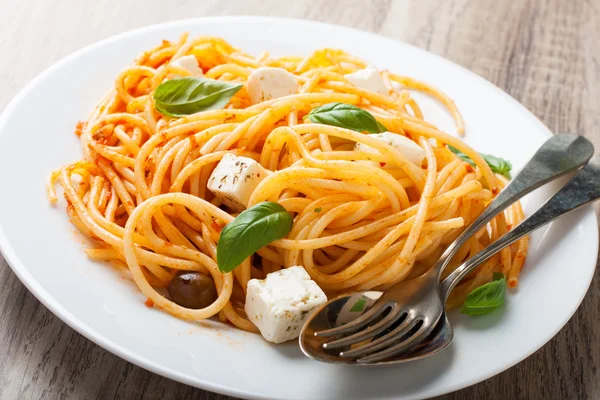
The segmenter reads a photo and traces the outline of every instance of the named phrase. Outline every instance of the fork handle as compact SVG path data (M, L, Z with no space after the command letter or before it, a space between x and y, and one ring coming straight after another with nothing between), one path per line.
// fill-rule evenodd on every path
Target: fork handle
M440 293L445 302L453 289L466 275L483 262L504 248L550 222L586 205L600 198L600 155L597 155L566 184L563 188L552 197L535 213L509 232L462 264L445 279L440 285Z
M527 194L545 184L557 178L580 168L593 156L594 148L590 141L581 136L570 134L559 134L550 138L541 146L532 158L504 190L500 192L492 202L476 220L472 222L444 252L432 270L432 273L437 273L436 280L439 280L443 271L460 247L491 220L509 206Z

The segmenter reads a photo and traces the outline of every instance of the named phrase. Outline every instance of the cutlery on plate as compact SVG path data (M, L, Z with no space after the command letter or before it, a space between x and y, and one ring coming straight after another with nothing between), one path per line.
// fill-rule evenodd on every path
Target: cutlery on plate
M427 356L440 351L452 340L452 330L445 314L445 301L452 288L470 271L493 254L536 229L563 215L596 199L594 195L600 185L600 179L590 179L590 174L598 173L600 162L598 156L537 212L504 236L463 264L440 284L440 275L461 245L499 213L528 193L550 181L578 169L588 161L593 153L593 145L583 137L565 134L553 136L541 147L523 169L486 209L446 250L433 268L421 277L395 285L376 298L377 292L356 293L331 300L314 312L302 329L300 337L300 345L307 356L324 361L368 364L383 362L401 362L405 359L389 360L395 356L413 350L427 338L433 337L434 348L420 355L414 355L411 359ZM342 324L331 318L349 296L360 298L364 295L371 300L360 317ZM318 324L323 318L318 317L325 312L333 323ZM431 335L434 330L443 336L443 340ZM583 195L587 189L589 196Z

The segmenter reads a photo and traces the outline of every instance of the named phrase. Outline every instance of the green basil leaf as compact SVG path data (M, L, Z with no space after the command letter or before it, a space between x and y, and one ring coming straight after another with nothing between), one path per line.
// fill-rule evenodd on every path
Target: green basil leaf
M467 315L472 316L487 314L501 306L504 302L506 287L506 277L501 273L494 273L493 277L493 281L487 283L473 290L466 298L460 312Z
M447 145L448 149L463 161L467 162L468 163L472 166L475 167L476 165L469 157L458 149L450 145Z
M322 207L318 207L314 209L314 212L319 213L322 211Z
M202 111L219 109L227 105L232 97L241 89L243 85L203 78L191 77L182 77L168 80L160 84L154 93L155 108L161 113L168 116L179 117L196 113Z
M274 202L262 202L242 212L231 222L222 229L217 248L217 264L221 272L230 272L238 266L247 258L263 247L275 240L285 237L292 230L293 220L292 215L282 206Z
M375 119L372 114L360 108L350 104L336 102L323 105L312 110L307 117L311 122L340 127L360 132L381 133L387 130L384 126Z
M481 154L482 156L493 171L502 175L511 180L511 176L510 172L512 168L511 162L502 158L487 154Z
M499 272L493 272L493 281L497 281L500 280L505 279L505 275L503 273Z
M511 162L502 158L487 154L480 153L493 172L499 173L509 179L511 178L510 172L512 168ZM465 154L456 148L448 144L447 148L464 161L469 163L471 166L475 167L475 163Z

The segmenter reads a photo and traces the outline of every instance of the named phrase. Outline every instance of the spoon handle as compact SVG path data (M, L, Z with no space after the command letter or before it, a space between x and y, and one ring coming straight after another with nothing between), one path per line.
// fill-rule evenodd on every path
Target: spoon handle
M552 197L535 213L513 229L465 262L449 275L440 285L440 294L445 301L452 290L468 273L494 254L518 240L552 221L586 205L600 198L600 155L597 155L566 184L563 188Z
M471 223L461 234L444 252L432 270L437 274L438 280L451 259L461 246L472 236L486 225L493 218L512 204L527 194L545 184L557 178L580 168L593 156L594 148L590 141L581 136L570 134L560 134L552 137L545 142L526 165L509 184L491 203L476 220Z

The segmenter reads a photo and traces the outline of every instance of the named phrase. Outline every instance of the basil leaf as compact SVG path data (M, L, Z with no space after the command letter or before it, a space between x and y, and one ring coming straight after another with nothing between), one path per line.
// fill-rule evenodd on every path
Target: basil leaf
M340 127L360 132L381 133L388 130L374 118L372 114L360 108L350 104L336 102L323 105L312 110L307 117L311 122Z
M476 165L469 157L458 149L450 145L447 145L448 149L458 157L462 160L468 163L472 166L475 167Z
M499 173L509 179L511 178L510 172L512 168L511 162L502 158L487 154L480 153L493 172ZM471 166L475 167L476 164L465 154L456 148L448 144L447 148L464 161L469 163Z
M510 172L512 168L511 162L502 158L487 154L481 154L482 156L493 171L502 175L511 180L511 176Z
M292 230L293 219L291 214L282 206L274 202L262 202L242 212L231 222L222 229L217 248L217 262L220 272L231 272L247 258L261 248L275 240L285 237Z
M203 111L223 108L238 91L242 88L243 84L236 84L204 78L190 77L182 77L168 80L160 84L157 88L154 93L155 108L161 113L168 116L179 117Z
M493 275L493 281L485 284L473 290L466 298L460 312L467 315L472 316L487 314L498 308L503 304L506 290L506 277L501 273L495 273Z
M493 279L491 280L496 281L501 280L505 278L504 274L500 272L493 272Z

